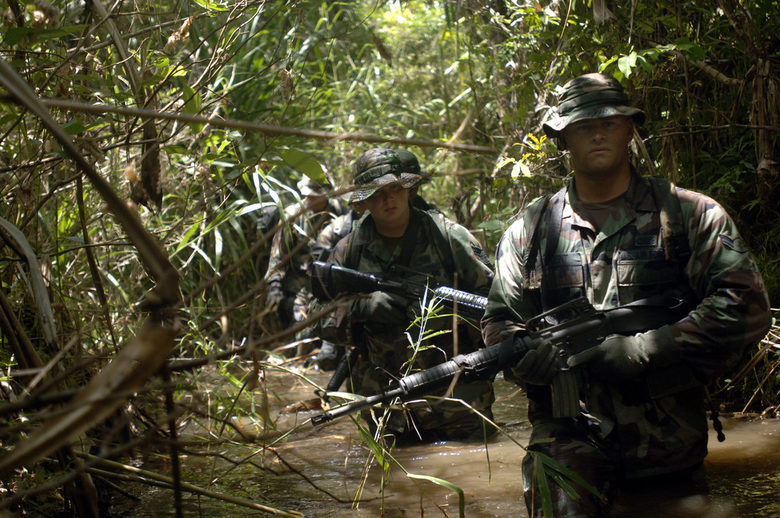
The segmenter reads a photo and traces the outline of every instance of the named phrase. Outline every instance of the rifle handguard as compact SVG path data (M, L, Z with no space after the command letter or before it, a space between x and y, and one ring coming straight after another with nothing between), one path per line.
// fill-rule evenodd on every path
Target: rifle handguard
M431 389L449 382L456 373L462 372L472 380L492 377L495 372L493 368L502 352L502 345L498 344L464 355L459 355L448 361L425 370L401 378L394 387L382 392L323 413L312 417L312 424L316 426L375 404L389 401L397 397L406 398L410 396L420 395ZM517 346L517 353L513 355L515 362L520 350L528 350Z

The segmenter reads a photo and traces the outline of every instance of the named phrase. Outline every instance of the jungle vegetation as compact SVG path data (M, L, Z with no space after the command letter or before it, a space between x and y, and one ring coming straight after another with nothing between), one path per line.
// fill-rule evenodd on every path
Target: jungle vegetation
M616 76L648 116L635 157L639 169L713 196L734 216L759 265L776 309L780 301L780 210L777 146L780 123L780 10L775 0L736 0L621 2L610 0L364 0L122 1L6 0L0 42L0 245L0 386L0 509L29 511L49 506L92 517L98 504L83 460L85 451L122 460L131 448L162 434L156 446L176 464L177 424L194 415L221 418L243 391L262 390L262 372L294 334L262 319L265 265L272 232L267 210L299 201L294 185L304 176L329 178L339 187L349 186L351 162L365 149L379 145L412 149L432 179L422 193L451 217L473 230L491 256L507 222L535 197L558 187L567 174L565 159L541 131L541 123L555 102L556 86L583 72L600 71ZM772 414L778 412L780 350L777 325L729 377L710 389L728 410ZM208 367L230 389L219 398L203 399L201 374ZM238 375L229 362L251 365ZM272 419L258 409L257 420Z

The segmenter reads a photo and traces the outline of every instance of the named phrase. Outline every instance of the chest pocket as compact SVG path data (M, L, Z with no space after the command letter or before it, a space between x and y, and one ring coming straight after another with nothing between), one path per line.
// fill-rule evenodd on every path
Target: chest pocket
M616 263L616 270L619 304L626 304L645 297L666 292L671 287L678 287L685 282L681 277L680 269L676 262L667 260L664 249L660 248L649 247L624 250L619 252Z
M567 301L585 295L585 273L582 255L578 253L567 253L552 256L543 269L542 284L543 302L546 310L557 306Z

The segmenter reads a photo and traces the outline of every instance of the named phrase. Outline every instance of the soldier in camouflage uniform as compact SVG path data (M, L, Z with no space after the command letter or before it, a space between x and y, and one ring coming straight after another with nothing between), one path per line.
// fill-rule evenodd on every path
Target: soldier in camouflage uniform
M368 211L351 234L338 242L329 262L385 277L395 267L399 268L398 274L413 282L423 282L428 275L432 283L454 286L462 290L486 294L492 280L492 267L476 241L465 228L439 215L434 215L412 208L409 202L409 187L419 179L418 175L403 173L396 153L386 148L374 148L363 153L354 164L354 183L362 188L353 193L353 200L364 203ZM410 323L421 313L420 301L385 292L374 292L338 310L332 317L321 322L322 336L360 348L362 356L357 366L357 392L367 395L379 392L403 375L441 363L458 353L467 353L482 345L479 331L465 321L457 324L457 351L455 351L452 316L431 317L425 324L426 337L417 348L420 326ZM392 411L383 428L400 440L440 440L481 439L483 435L482 419L461 403L436 399L425 399L405 403L405 411ZM491 382L481 381L472 383L458 383L450 397L460 399L488 416L494 399ZM366 413L370 426L376 426L374 419ZM436 336L428 336L437 331L445 332Z
M619 489L642 490L658 485L679 491L706 492L702 464L708 449L704 385L733 365L745 348L760 341L770 325L769 303L760 273L728 213L708 196L673 186L665 180L640 177L630 164L629 145L636 125L644 122L644 112L628 105L628 97L615 79L601 74L585 74L564 85L556 117L543 125L546 133L572 154L573 178L564 189L531 205L503 236L496 253L496 271L482 328L487 345L523 331L523 323L533 316L582 295L598 309L614 308L653 295L684 294L691 311L677 322L630 336L611 335L598 346L564 359L548 344L526 354L508 373L525 386L529 400L529 417L533 426L529 451L544 453L580 475L607 498L602 500L575 484L581 499L574 498L550 480L555 517L605 516ZM580 415L576 418L552 418L550 383L563 361L580 375ZM540 492L535 477L535 456L529 452L523 463L524 493L531 517L541 512Z
M313 256L316 260L326 261L338 241L350 233L356 226L365 211L365 203L361 201L356 201L353 195L350 199L350 211L336 218L327 225L320 233L314 246ZM409 187L411 205L420 210L441 213L438 208L427 202L417 193L419 186L427 180L428 176L422 175L418 159L414 154L406 150L398 150L396 154L400 160L402 173L406 173L418 176L420 179ZM325 340L316 356L315 361L322 370L331 370L335 368L339 360L344 353L344 347Z
M307 177L297 183L302 199L301 203L291 205L285 209L285 218L290 223L283 226L274 234L266 275L268 289L266 297L267 306L278 315L282 328L286 329L294 323L306 320L312 296L309 289L308 272L312 259L312 247L320 230L335 217L346 212L346 207L340 199L328 197L329 185L318 183ZM296 354L300 355L308 353L314 346L308 342L297 349ZM297 339L308 338L308 333L298 333ZM298 215L304 207L305 211Z

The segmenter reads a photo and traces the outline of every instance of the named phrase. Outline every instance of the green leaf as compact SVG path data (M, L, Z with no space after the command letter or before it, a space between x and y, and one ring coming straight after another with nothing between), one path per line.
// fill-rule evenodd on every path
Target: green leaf
M195 3L208 10L213 11L226 11L229 9L214 2L207 0L194 0Z
M279 154L286 164L307 176L317 183L327 183L327 178L319 162L314 157L307 153L296 149L284 149L279 151Z
M623 56L618 59L618 68L624 77L629 77L632 71L631 68L628 56Z
M63 129L70 135L75 135L83 132L87 130L87 128L80 119L74 118L63 124Z
M648 60L643 56L638 56L637 60L641 67L648 73L652 73L652 66Z
M552 500L549 486L548 484L546 471L543 462L540 460L538 452L530 452L534 457L535 477L540 495L539 496L542 502L542 507L544 518L553 517Z
M388 470L390 466L384 455L384 449L374 439L370 431L363 426L359 426L359 431L362 439L369 447L378 463L384 471Z
M516 179L520 176L528 177L533 176L529 167L525 162L521 161L517 161L514 165L511 171L511 178Z
M465 518L465 499L463 490L461 488L450 482L442 479L430 476L407 473L408 478L420 480L425 480L441 486L445 487L458 494L459 502L459 518Z
M201 111L202 108L201 103L201 95L189 86L185 86L183 87L185 103L182 109L183 112L194 115L198 115ZM203 124L199 123L189 123L194 132L199 133L203 128Z
M172 257L178 254L182 250L187 247L190 242L195 234L200 228L200 222L195 222L188 230L184 235L181 240L179 244L173 253Z
M505 221L497 220L491 220L479 223L476 227L485 229L489 231L498 231L504 229L506 225Z

